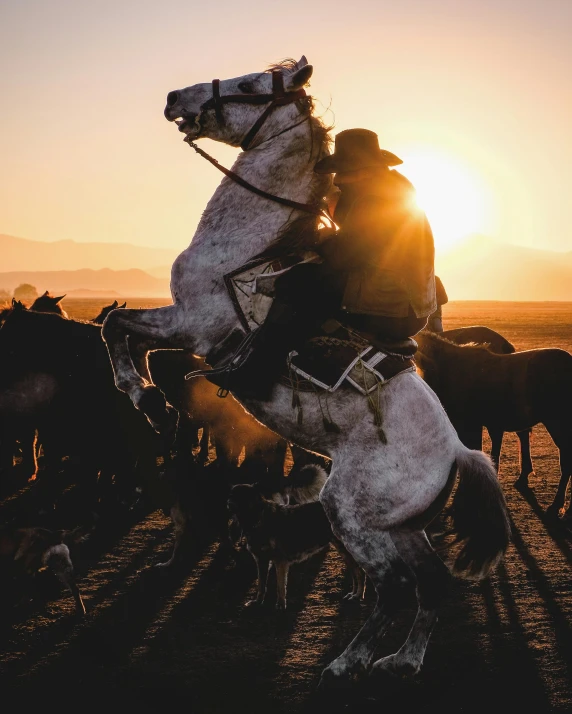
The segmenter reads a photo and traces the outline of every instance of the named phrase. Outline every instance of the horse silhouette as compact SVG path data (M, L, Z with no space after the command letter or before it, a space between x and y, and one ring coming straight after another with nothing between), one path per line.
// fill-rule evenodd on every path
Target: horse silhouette
M86 498L98 498L105 488L105 494L124 501L131 498L137 484L151 480L156 471L157 437L143 415L132 408L128 398L115 389L110 361L99 327L90 323L67 319L57 314L38 312L15 306L5 319L0 331L0 353L2 357L2 370L0 374L2 420L5 425L22 418L36 428L44 450L44 473L42 479L49 488L50 475L62 469L62 458L67 456L76 464L80 475L78 483Z
M117 299L112 304L102 307L101 310L97 316L91 320L91 322L98 325L102 325L109 313L113 310L118 309L122 309L126 308L126 302L119 306Z
M65 294L60 296L53 296L46 290L42 295L35 299L35 300L30 307L30 310L41 312L55 313L67 318L68 316L67 312L63 309L59 303L65 296Z
M556 495L548 510L551 515L557 515L564 507L567 486L572 473L572 355L565 350L554 348L536 349L508 354L496 354L484 346L458 345L438 334L424 331L415 336L419 346L416 358L423 377L439 397L464 444L470 448L478 449L482 448L482 427L486 427L489 433L520 432L542 422L560 452L561 477ZM524 488L528 486L528 477L521 474L516 484ZM566 518L572 517L572 504L565 513Z
M485 326L477 325L457 328L438 332L442 336L458 345L477 344L486 346L493 352L500 354L511 354L517 351L512 343L499 333ZM533 467L530 449L531 428L515 432L519 440L520 466L520 483L524 484L533 471ZM491 440L491 458L497 469L499 468L504 432L490 427L487 431Z

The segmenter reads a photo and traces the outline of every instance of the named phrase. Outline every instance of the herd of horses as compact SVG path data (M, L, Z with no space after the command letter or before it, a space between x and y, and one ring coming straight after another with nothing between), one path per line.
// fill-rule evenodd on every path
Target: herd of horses
M173 454L143 416L115 386L107 352L101 337L101 325L110 311L126 308L115 300L90 321L71 320L59 304L63 296L53 297L47 291L28 308L16 299L0 312L0 467L4 480L14 473L22 486L41 475L39 514L55 508L50 499L59 472L71 461L78 473L77 488L89 510L110 499L128 506L143 492L157 494L158 471L172 460ZM483 428L490 434L492 460L499 467L503 433L516 431L521 443L521 472L515 486L526 489L533 467L530 452L531 427L543 423L560 452L561 480L548 513L562 516L572 468L572 355L561 349L536 349L520 352L501 334L481 325L434 333L425 330L417 335L418 348L416 359L419 372L437 394L464 444L472 449L481 449ZM217 388L205 379L184 380L189 371L207 367L202 360L184 350L150 352L148 368L155 384L159 385L180 414L177 450L188 449L188 462L195 467L210 466L210 473L235 472L226 484L267 480L269 487L284 475L288 448L297 467L315 461L323 465L328 461L285 441L252 418L233 398L217 399ZM570 505L562 517L571 518ZM37 455L42 454L40 475Z
M279 489L284 476L288 449L294 459L293 471L313 461L328 468L330 461L287 442L256 421L232 398L218 399L216 386L203 378L186 381L187 372L207 365L187 351L158 351L149 353L148 370L180 414L177 442L166 446L140 411L134 409L126 395L116 389L107 351L101 336L101 325L109 312L126 307L115 302L106 306L91 321L70 320L57 299L46 293L28 308L16 300L0 312L0 447L2 481L38 491L34 508L18 515L19 524L47 523L58 526L58 481L63 470L71 468L76 493L74 507L78 521L85 526L99 509L106 510L112 504L130 510L141 498L150 508L159 508L172 517L176 532L182 527L172 506L183 497L193 516L184 525L187 546L193 546L189 539L213 535L225 546L231 543L226 501L233 483L262 483L269 493ZM560 349L536 349L518 353L507 339L487 327L473 326L437 333L425 331L418 334L417 368L442 402L462 441L471 449L481 449L483 427L490 433L494 463L498 466L504 431L517 432L521 443L521 475L515 485L525 489L532 469L529 445L531 427L542 422L559 448L563 475L549 512L556 517L562 511L571 470L572 420L568 411L572 392L572 355ZM186 553L178 543L168 564ZM570 517L570 506L563 517Z

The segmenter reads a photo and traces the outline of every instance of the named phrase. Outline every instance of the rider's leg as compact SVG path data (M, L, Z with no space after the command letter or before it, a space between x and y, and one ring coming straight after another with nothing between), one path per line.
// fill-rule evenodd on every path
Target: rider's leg
M322 265L305 264L294 268L276 281L276 296L264 322L257 330L251 345L251 350L246 359L239 367L224 375L206 376L209 380L231 391L237 391L239 395L262 399L269 399L272 388L282 371L289 352L297 348L314 334L319 324L335 311L338 293L336 280L332 278L329 270Z
M408 316L402 317L393 317L377 315L346 313L340 320L362 334L369 340L381 342L385 340L394 341L401 341L413 337L427 326L428 317L417 317L410 307Z

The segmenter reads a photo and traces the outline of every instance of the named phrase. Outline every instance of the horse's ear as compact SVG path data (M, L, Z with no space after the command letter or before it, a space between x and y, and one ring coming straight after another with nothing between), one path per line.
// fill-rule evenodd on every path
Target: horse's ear
M116 309L118 306L118 301L116 300L114 300L114 302L111 307L113 308L111 309Z
M62 300L65 296L66 294L63 295L58 297L56 297L52 298L55 304L56 304Z
M302 88L309 80L312 75L313 71L313 65L306 64L295 72L289 77L288 84L288 90L296 90Z
M118 307L121 309L126 308L126 301L120 306Z
M308 65L308 63L307 59L305 55L302 55L302 56L298 62L297 63L297 68L299 69Z
M48 292L49 292L47 289L41 297L46 297L48 296Z

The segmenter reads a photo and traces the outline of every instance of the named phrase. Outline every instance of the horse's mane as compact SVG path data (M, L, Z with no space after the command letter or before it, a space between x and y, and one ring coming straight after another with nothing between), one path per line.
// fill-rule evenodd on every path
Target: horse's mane
M294 72L300 68L297 61L293 58L285 58L277 62L269 65L268 66L265 71L266 73L270 73L275 70L285 70L289 72Z
M480 352L482 353L493 354L490 350L488 344L472 342L460 345L437 333L432 332L428 330L423 330L419 335L421 342L427 340L433 352L437 352L441 355L451 355L460 354L460 351L470 351L473 353Z
M288 253L297 253L302 250L306 250L316 242L318 223L318 218L310 213L291 220L286 223L279 236L273 241L265 252L268 256L281 255ZM309 115L312 140L308 162L315 161L331 153L331 147L333 140L330 135L333 125L326 124L322 117L314 115L315 105L314 98L309 95L297 101L301 113ZM287 58L279 62L271 65L265 71L269 73L276 69L281 69L291 73L300 68L297 61L292 58ZM316 192L309 198L309 203L318 204L323 200L326 192L323 188L325 182L331 180L325 175L322 181L316 181Z

